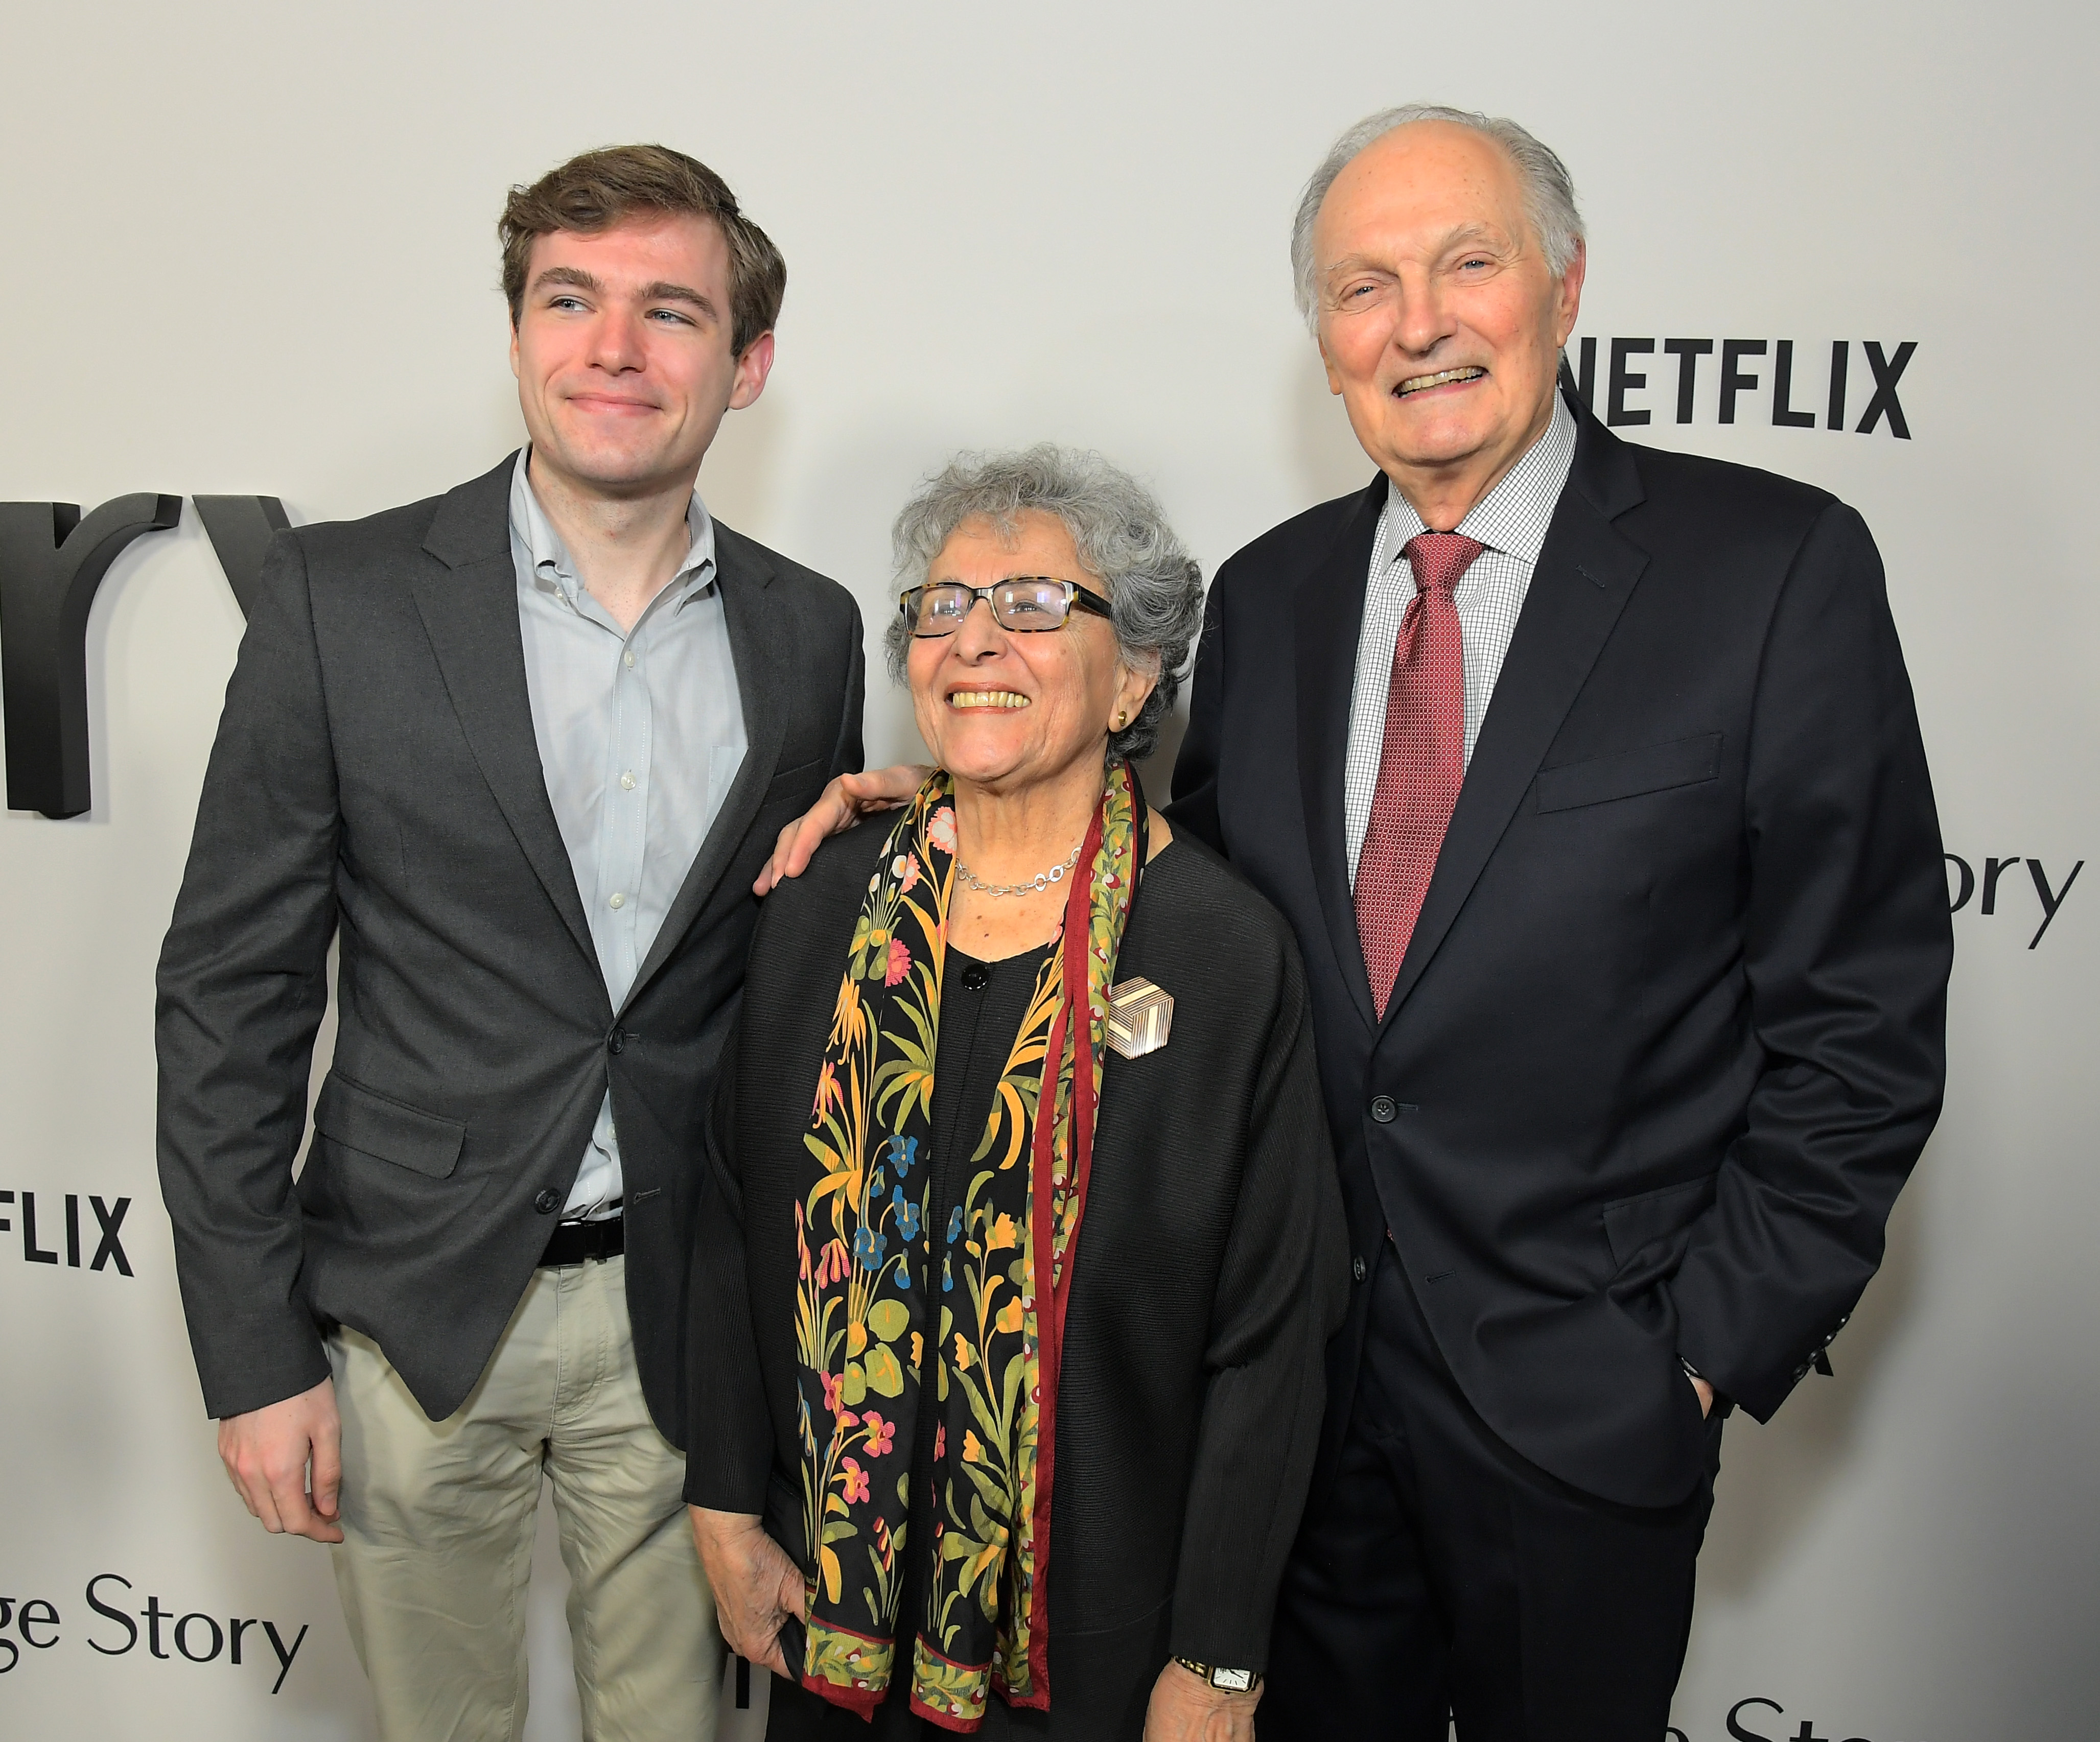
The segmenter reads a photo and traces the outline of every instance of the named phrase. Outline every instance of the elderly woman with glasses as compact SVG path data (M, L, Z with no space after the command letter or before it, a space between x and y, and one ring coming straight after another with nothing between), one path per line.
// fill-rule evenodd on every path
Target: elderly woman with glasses
M714 1107L690 1317L688 1502L725 1634L739 1653L775 1669L770 1737L923 1736L940 1730L1088 1739L1251 1738L1279 1572L1304 1499L1323 1400L1323 1349L1348 1291L1340 1204L1316 1074L1303 972L1287 927L1220 862L1149 809L1132 763L1152 747L1202 617L1201 575L1144 488L1096 456L1048 447L958 461L919 492L894 529L904 590L888 648L937 765L908 804L840 833L767 899L753 942L739 1031Z

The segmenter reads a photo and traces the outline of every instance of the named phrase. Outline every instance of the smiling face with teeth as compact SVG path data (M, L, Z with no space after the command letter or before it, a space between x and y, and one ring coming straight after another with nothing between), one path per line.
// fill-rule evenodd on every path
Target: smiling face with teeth
M1123 663L1111 622L1076 609L1055 632L1014 633L999 627L987 602L978 601L954 634L911 642L907 673L917 724L933 757L963 787L1003 796L1037 786L1070 787L1087 807L1099 791L1107 737L1118 712L1134 717L1155 681ZM1067 579L1105 598L1105 588L1083 565L1070 535L1054 514L1024 509L1009 536L984 518L964 521L928 567L926 580L982 587L1021 575Z
M1359 442L1434 530L1450 530L1546 430L1551 419L1560 351L1575 322L1586 262L1580 249L1557 280L1546 262L1516 168L1498 143L1469 128L1427 120L1401 126L1365 148L1339 174L1321 205L1313 232L1319 343L1331 391L1342 397Z

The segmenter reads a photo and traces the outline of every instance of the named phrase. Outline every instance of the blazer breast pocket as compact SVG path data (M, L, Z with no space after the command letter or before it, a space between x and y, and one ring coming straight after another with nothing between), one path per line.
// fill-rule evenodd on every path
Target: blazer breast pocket
M338 1145L436 1180L450 1176L463 1146L465 1124L392 1100L332 1070L324 1083L314 1110L315 1130Z
M1648 745L1542 770L1536 778L1537 809L1541 814L1582 808L1717 779L1723 735L1717 732Z
M799 797L813 800L828 779L829 759L819 757L777 772L770 783L761 800L761 806Z

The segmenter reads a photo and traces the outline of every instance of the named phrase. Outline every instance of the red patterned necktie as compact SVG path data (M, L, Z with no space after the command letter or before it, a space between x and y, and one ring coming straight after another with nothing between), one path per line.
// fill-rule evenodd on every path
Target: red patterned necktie
M1406 610L1395 644L1379 765L1369 826L1359 855L1355 888L1359 936L1379 1015L1382 1020L1407 949L1458 796L1464 771L1465 699L1462 632L1454 598L1456 584L1485 546L1459 534L1424 531L1403 547L1418 590Z

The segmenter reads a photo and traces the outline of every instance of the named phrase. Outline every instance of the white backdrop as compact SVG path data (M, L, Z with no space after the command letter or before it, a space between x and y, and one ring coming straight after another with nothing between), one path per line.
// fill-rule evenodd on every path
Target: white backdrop
M1597 339L1601 404L1614 337L1653 337L1635 437L1779 469L1832 487L1863 510L1881 542L1922 710L1950 853L2041 862L2052 890L2100 844L2091 510L2096 194L2089 86L2100 32L2085 8L1974 5L1373 8L1316 1L1031 7L781 0L766 7L152 5L74 3L0 22L6 301L0 304L0 500L96 503L124 492L276 494L298 522L364 514L480 473L518 439L492 227L505 187L589 144L659 138L721 170L791 264L778 368L761 404L730 419L701 481L719 515L855 588L874 631L885 608L888 519L914 482L955 448L1054 439L1095 446L1154 480L1208 569L1264 527L1370 475L1291 309L1284 238L1296 190L1335 131L1373 108L1422 97L1514 114L1565 154L1590 218L1593 262L1580 335ZM240 620L192 507L179 528L135 543L102 586L88 637L96 802L76 821L1 820L0 1218L0 1735L235 1742L370 1734L323 1550L262 1534L223 1483L189 1361L153 1170L151 979ZM1677 1725L1691 1742L1737 1735L1895 1742L2085 1736L2098 1706L2100 1388L2089 1008L2100 875L2073 886L2045 937L2030 867L2015 862L1959 912L1948 1106L1856 1321L1771 1427L1732 1422ZM574 1736L557 1561L543 1554L535 1598L534 1738ZM1873 388L1865 342L1917 345L1897 390L1909 436L1855 431ZM1718 421L1721 341L1768 340L1732 424ZM95 1268L90 1195L133 1200L120 1233L134 1277ZM81 1198L81 1265L28 1259L21 1198L57 1250L65 1193ZM1771 377L1780 338L1817 428L1774 427ZM885 760L916 748L904 706L871 697L869 752ZM1675 423L1675 337L1708 337L1690 424ZM1832 342L1850 358L1846 427L1821 427ZM213 1638L232 1620L270 1621L292 1664L254 1626L237 1667Z

